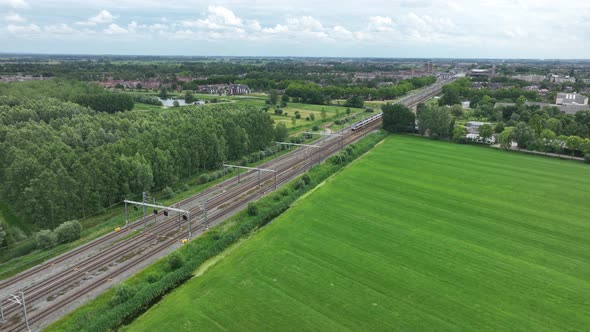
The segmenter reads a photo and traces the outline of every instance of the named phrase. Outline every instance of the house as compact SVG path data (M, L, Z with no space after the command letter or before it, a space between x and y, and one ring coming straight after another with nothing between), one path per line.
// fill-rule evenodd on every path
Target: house
M549 80L554 83L563 83L570 82L575 83L576 81L575 77L566 76L562 76L555 74L553 74L549 76Z
M581 95L574 93L558 93L556 97L556 104L561 105L587 105L588 103L588 98L582 95Z

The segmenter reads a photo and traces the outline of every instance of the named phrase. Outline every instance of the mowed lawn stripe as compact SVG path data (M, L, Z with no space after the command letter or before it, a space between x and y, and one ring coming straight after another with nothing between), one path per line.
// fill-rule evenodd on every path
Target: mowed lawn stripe
M359 161L350 166L240 246L201 276L185 284L132 324L129 329L135 331L180 330L383 330L585 330L590 324L590 244L589 203L590 167L577 163L403 136L393 136Z

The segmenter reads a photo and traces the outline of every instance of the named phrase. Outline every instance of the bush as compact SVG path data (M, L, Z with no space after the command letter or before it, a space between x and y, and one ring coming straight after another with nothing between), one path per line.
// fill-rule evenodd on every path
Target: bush
M295 190L298 190L304 187L305 187L306 183L301 179L300 179L296 181L294 186Z
M253 202L249 202L247 207L248 215L253 216L259 215L258 214L258 206Z
M309 185L311 183L311 179L309 175L308 174L304 174L302 177L302 179L305 184L305 185Z
M585 163L586 163L590 164L590 153L589 153L585 155L584 158Z
M181 191L188 191L189 189L189 185L185 183L181 185L180 188Z
M115 293L111 299L110 304L114 306L123 303L127 301L132 297L133 293L133 291L130 286L129 286L125 284L119 284L115 289Z
M161 276L156 273L153 272L148 274L147 273L146 280L149 283L153 283L158 282L161 278Z
M175 194L174 193L173 189L167 186L162 191L162 195L165 197L171 197Z
M182 255L179 252L175 251L170 254L167 259L166 263L166 267L168 271L172 271L176 270L184 265L184 259Z
M198 183L200 184L204 184L209 182L210 180L210 178L208 174L201 174L203 175L199 176L199 180Z
M42 230L37 233L35 237L36 247L39 249L45 249L53 247L57 242L57 237L55 233L54 233L50 230Z
M76 220L71 220L73 221L68 221L63 223L55 229L54 233L55 233L58 243L67 243L72 242L80 238L81 234L82 228L81 224Z

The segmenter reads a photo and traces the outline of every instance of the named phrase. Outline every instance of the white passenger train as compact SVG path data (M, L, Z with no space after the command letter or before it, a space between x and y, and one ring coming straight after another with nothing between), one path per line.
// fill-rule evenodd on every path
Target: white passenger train
M382 118L382 112L379 113L368 118L353 124L351 127L351 131L355 131L364 127L374 122L375 121L377 121Z

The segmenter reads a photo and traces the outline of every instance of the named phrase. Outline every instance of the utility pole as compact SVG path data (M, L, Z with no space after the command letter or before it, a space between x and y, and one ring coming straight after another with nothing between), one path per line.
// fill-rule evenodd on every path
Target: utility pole
M18 304L16 305L22 306L23 310L27 331L31 331L28 319L28 315L27 313L25 299L23 290L19 290L18 296L13 294L12 293L8 299L8 300L13 303ZM0 308L2 323L6 322L5 321L1 307L1 302L0 304Z

